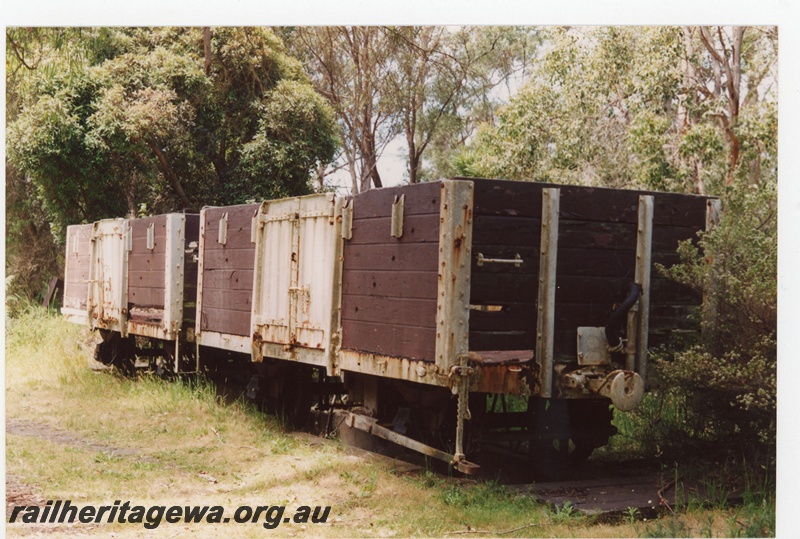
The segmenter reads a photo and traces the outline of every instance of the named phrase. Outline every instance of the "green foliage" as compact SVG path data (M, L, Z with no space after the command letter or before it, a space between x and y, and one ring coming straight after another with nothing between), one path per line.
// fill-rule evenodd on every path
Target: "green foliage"
M707 311L703 318L704 342L688 350L663 355L658 363L661 384L680 388L695 401L695 407L705 412L707 421L706 432L718 438L738 439L745 443L774 443L776 423L777 347L777 196L775 183L732 187L725 198L726 210L720 225L704 235L697 246L687 242L680 247L683 264L662 271L668 276L703 292L706 297Z
M309 191L308 179L309 175L308 164L321 164L324 160L317 157L322 155L329 159L336 151L336 139L330 135L336 130L335 118L330 108L321 96L306 84L293 81L280 81L269 95L267 103L260 107L258 127L252 140L243 145L241 153L241 169L246 172L241 176L248 179L247 184L238 186L238 191L250 198L269 199ZM262 178L280 178L280 182L262 182Z
M299 62L284 52L282 41L268 29L226 27L205 31L197 28L132 28L32 31L9 28L7 62L12 68L6 79L9 87L8 164L16 178L9 205L14 220L31 214L30 221L53 246L64 240L65 225L138 213L141 208L157 213L243 202L247 200L305 194L311 192L310 173L332 159L337 143L332 109L312 88ZM33 264L38 281L15 289L27 295L54 271L42 260L25 259L24 235L11 227L8 244L21 255L9 258L8 273L18 275Z
M550 517L553 522L560 524L568 524L580 518L580 514L574 507L570 501L566 501L560 506L558 506L550 512Z
M774 65L777 56L776 37L769 29L751 28L745 33L746 51L742 53L740 71L741 91L731 96L727 78L720 79L718 73L726 71L700 42L698 29L668 27L549 28L544 36L543 52L531 72L529 82L498 112L493 122L484 123L470 144L452 159L457 174L537 181L719 194L735 178L752 182L771 180L775 177L777 132L774 105L777 98Z
M652 117L663 115L664 101L677 93L676 50L677 31L673 28L608 28L587 29L550 28L545 36L546 52L532 71L530 82L499 111L494 126L485 125L456 165L464 174L498 176L516 179L615 186L632 185L652 177L653 161L657 164L664 160L663 135L669 128ZM656 169L665 172L663 165Z

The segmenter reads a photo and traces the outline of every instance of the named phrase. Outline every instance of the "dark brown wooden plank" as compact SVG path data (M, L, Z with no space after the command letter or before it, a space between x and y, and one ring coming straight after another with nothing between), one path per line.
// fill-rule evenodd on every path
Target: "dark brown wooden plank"
M513 216L541 218L542 199L541 192L544 185L525 182L514 182L498 180L463 178L474 182L474 213L476 217L480 215Z
M246 336L250 336L250 328L251 312L208 308L204 304L202 309L201 322L201 331L210 331L233 335Z
M210 269L204 268L203 277L203 289L248 290L252 291L253 287L253 270L221 269Z
M541 183L465 178L475 182L475 215L500 215L538 217L541 213L541 189L552 187L560 188L560 218L565 219L636 223L638 218L638 198L640 194L654 195L654 224L659 225L677 225L700 229L705 227L705 212L707 197L682 194L547 184Z
M526 245L538 248L541 236L541 218L486 215L475 215L473 227L473 244L508 245Z
M538 273L498 273L474 272L471 278L470 303L475 304L503 304L507 302L536 302L538 295Z
M572 249L559 247L557 258L557 276L583 276L606 277L620 277L633 279L635 272L635 251Z
M158 253L162 254L166 252L166 238L164 237L155 239L153 249L147 249L147 239L146 234L139 237L133 237L131 246L132 248L130 252L132 254L145 254Z
M128 282L129 290L131 287L148 288L154 288L163 290L166 286L165 281L165 271L163 270L149 271L129 271L128 278Z
M128 265L129 271L159 271L163 272L165 268L165 253L146 253L138 254L130 253L128 259Z
M210 230L217 231L219 227L219 222L226 213L228 214L228 232L230 233L231 229L242 229L246 228L249 232L252 223L252 219L262 204L256 203L254 204L249 204L221 207L210 207L205 209L205 229L207 233Z
M233 227L229 226L226 239L226 243L223 245L218 242L219 238L219 234L218 229L205 229L205 241L204 248L206 252L213 251L222 251L234 249L255 249L255 244L251 239L251 228L249 223L246 227Z
M350 270L343 273L343 297L354 295L364 295L385 297L416 298L436 298L438 283L438 273L429 271L409 271L405 272L393 271L366 271Z
M438 244L410 244L396 243L394 244L364 245L346 245L344 255L344 271L361 270L404 271L419 271L423 270L436 271L438 263Z
M561 219L559 223L559 233L558 244L559 248L588 249L619 249L635 251L637 240L637 225L633 223L619 223L569 220ZM680 242L688 239L697 240L697 228L679 226L654 226L652 240L652 251L676 251Z
M128 293L128 303L140 306L156 307L163 308L165 303L165 291L162 285L161 289L143 287L129 286Z
M222 249L218 250L214 249L206 249L204 253L203 270L226 269L253 270L255 263L255 248L247 249Z
M558 276L556 284L556 303L618 303L626 297L632 279L604 277L592 277ZM666 279L654 278L651 282L651 303L655 304L660 302L672 304L685 303L692 300L693 293L686 287Z
M391 325L348 320L342 320L343 348L399 357L431 361L435 361L435 329L418 327Z
M391 206L396 196L405 193L404 210L404 216L423 214L440 214L440 201L441 181L420 184L368 190L353 197L354 219L391 216Z
M513 330L534 331L536 327L536 323L537 313L536 304L531 303L503 304L503 309L498 311L482 311L470 309L469 324L470 332L475 331L494 331Z
M227 290L205 289L203 295L203 310L210 309L221 309L233 311L243 311L250 312L252 305L252 292L245 290Z
M439 243L439 214L404 215L403 234L400 238L391 237L391 211L388 216L383 217L354 219L352 230L352 238L347 241L348 245L371 244L412 243Z
M261 204L249 204L236 206L207 208L205 214L204 247L205 253L221 250L225 251L229 250L252 249L254 254L255 243L251 241L252 219L259 209ZM227 234L225 246L219 243L219 222L226 213L228 214Z
M389 298L369 296L347 296L347 301L343 301L342 308L342 319L360 321L436 328L437 299Z

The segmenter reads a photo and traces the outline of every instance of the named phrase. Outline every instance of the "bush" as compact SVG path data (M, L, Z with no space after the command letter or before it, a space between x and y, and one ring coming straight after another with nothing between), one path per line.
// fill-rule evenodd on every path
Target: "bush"
M777 324L777 191L774 183L730 187L723 196L724 212L720 225L702 235L697 245L687 242L680 246L682 263L669 269L659 268L662 273L703 293L705 306L702 315L702 341L687 350L654 354L657 387L675 388L686 396L691 416L702 422L700 433L705 440L737 442L749 448L774 444L776 431Z

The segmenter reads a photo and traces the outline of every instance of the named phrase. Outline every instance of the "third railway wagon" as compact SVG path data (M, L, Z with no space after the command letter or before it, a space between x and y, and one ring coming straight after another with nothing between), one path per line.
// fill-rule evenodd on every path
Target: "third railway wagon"
M641 402L647 374L647 349L681 332L697 330L689 321L690 311L702 302L694 292L659 276L654 265L675 265L679 241L692 240L718 220L719 200L702 196L470 178L455 179L369 191L350 197L321 194L237 206L204 208L199 215L170 214L140 219L117 219L68 227L63 312L70 320L89 325L100 337L96 356L103 362L129 366L144 359L166 370L223 372L246 378L248 394L303 417L315 395L318 406L330 406L332 393L345 394L346 427L362 430L473 472L484 449L525 452L540 464L581 460L613 434L609 404L630 411Z

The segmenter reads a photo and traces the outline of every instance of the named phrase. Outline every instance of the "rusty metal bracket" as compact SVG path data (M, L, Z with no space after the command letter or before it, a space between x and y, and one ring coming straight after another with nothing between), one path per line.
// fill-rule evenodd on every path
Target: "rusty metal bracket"
M401 238L403 234L404 203L405 199L405 194L395 195L392 206L391 227L391 236L395 238Z
M514 259L509 259L487 258L481 253L478 253L477 258L477 265L482 266L487 263L506 264L513 264L517 268L521 267L524 261L517 252Z
M352 239L353 212L354 199L347 199L342 206L342 227L341 234L343 239L348 240Z
M227 233L228 215L227 211L220 220L219 223L218 240L218 244L225 245L227 241Z
M153 250L155 246L155 222L151 222L148 226L147 231L146 246L147 250Z

